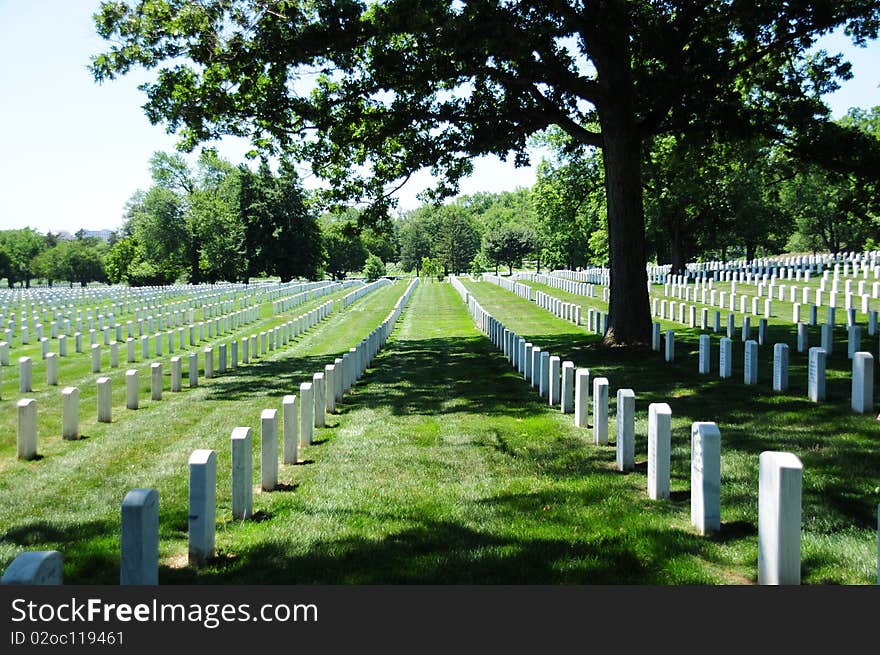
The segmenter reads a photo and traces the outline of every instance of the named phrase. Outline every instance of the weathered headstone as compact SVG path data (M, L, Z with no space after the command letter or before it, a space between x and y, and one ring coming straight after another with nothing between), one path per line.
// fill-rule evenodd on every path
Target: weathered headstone
M759 585L800 585L801 556L800 558L803 467L801 461L793 453L766 451L759 455L758 580Z
M91 356L91 373L97 373L101 371L101 346L98 344L92 344L90 348Z
M808 330L807 325L803 323L797 323L797 344L798 352L801 353L806 352L809 347Z
M670 363L674 361L675 352L674 331L672 330L666 330L665 335L665 362Z

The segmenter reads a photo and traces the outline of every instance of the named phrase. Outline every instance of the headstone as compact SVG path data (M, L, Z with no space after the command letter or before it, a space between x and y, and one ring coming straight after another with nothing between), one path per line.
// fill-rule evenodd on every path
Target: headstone
M214 557L215 549L216 514L216 455L213 450L205 449L194 450L189 459L189 471L188 560L191 566L201 566Z
M101 346L98 344L92 344L90 348L91 356L91 373L97 373L101 371Z
M0 585L27 585L40 586L63 585L63 569L62 554L58 551L26 551L19 554L9 565L0 579Z
M52 386L56 386L58 383L58 358L55 354L50 352L45 356L47 380L47 385Z
M171 358L171 392L180 392L182 387L182 363L180 357L176 356Z
M207 346L204 350L204 373L206 378L209 379L214 377L214 365L213 348Z
M658 352L660 351L661 335L661 326L659 322L654 322L652 332L652 347L654 351Z
M249 519L253 513L252 505L253 489L252 483L253 469L253 461L251 427L237 427L232 430L231 439L232 477L232 515L234 519Z
M634 467L635 433L635 395L633 389L619 389L617 395L617 424L616 447L616 457L618 470L623 472L632 471Z
M193 352L189 354L188 375L189 387L193 388L198 386L198 352Z
M860 414L872 412L874 408L873 395L873 382L874 378L873 367L874 358L870 352L856 352L853 357L851 393L851 406L853 411Z
M37 401L34 399L22 399L17 402L18 425L17 423L17 457L21 460L33 460L37 455Z
M831 325L827 324L823 324L821 327L821 346L828 356L832 355L833 345L833 330Z
M158 362L153 362L150 367L151 373L151 400L158 401L162 400L162 389L163 385L162 380L162 364Z
M284 464L296 464L298 460L299 430L297 420L297 397L294 395L284 395L282 402L283 434L282 455Z
M158 492L154 489L133 489L127 493L122 503L121 528L120 585L158 585L158 553L159 531Z
M716 424L712 422L694 422L692 426L691 445L691 522L701 534L705 535L720 530L720 471L721 459L720 442L721 436Z
M112 420L112 387L111 378L105 377L101 377L96 380L97 392L97 406L98 422L103 422L110 423Z
M550 354L546 351L542 351L540 354L540 366L539 389L539 393L540 397L545 398L549 396L550 369Z
M719 355L719 376L723 379L732 377L732 338L724 337L720 340Z
M744 351L745 356L744 365L744 384L749 385L753 385L757 384L758 354L758 345L756 341L752 340L748 340L745 344Z
M801 462L793 453L767 451L760 453L759 464L758 569L758 585L800 585L801 556L800 558L803 466Z
M797 344L798 352L801 353L806 352L809 346L808 339L808 332L807 325L803 323L797 323Z
M603 377L593 379L593 413L594 443L597 445L603 445L608 443L608 405L609 383L607 378Z
M851 325L848 329L848 358L853 360L853 357L856 352L861 350L861 326L857 325Z
M62 438L66 440L75 440L79 438L78 421L78 400L79 392L77 387L65 387L62 391Z
M588 428L590 385L589 381L590 377L589 369L583 368L578 368L575 373L575 413L574 422L577 427Z
M326 405L326 386L323 372L313 373L313 382L312 386L314 401L314 427L325 427Z
M674 337L674 330L667 330L665 333L665 361L669 363L674 361L675 348Z
M661 499L669 497L670 477L671 429L671 409L667 403L651 403L649 407L648 428L648 496L652 499Z
M331 413L335 412L335 395L336 385L335 380L336 368L335 364L326 364L324 370L324 381L326 386L325 393L325 410L327 413Z
M708 374L710 371L710 355L711 337L706 334L699 336L699 374Z
M139 391L139 381L138 370L134 369L130 369L126 371L125 379L126 385L126 408L130 410L134 410L138 409Z
M560 403L562 413L570 413L574 411L575 385L575 366L573 362L569 361L565 361L562 365L561 386L561 399Z
M301 407L300 436L301 444L306 446L312 444L314 427L314 400L313 387L311 382L300 383L300 403Z
M825 350L819 347L813 347L809 349L808 360L808 398L814 402L820 402L825 400L826 394L826 362L827 354Z
M278 482L278 446L277 409L264 409L261 414L261 487L264 492L274 490Z
M553 355L549 359L548 388L548 404L552 406L561 405L561 357Z
M776 343L774 347L773 391L784 391L788 390L789 347L784 343Z

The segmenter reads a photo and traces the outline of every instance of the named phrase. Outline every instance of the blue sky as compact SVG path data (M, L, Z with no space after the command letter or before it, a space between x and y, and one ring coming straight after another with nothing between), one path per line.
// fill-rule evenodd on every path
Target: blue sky
M99 86L92 79L86 68L90 55L100 52L106 44L95 35L91 17L99 5L98 0L0 0L0 212L0 229L30 226L41 232L64 230L118 228L126 200L138 189L150 187L148 159L155 150L173 150L175 139L160 126L151 126L140 108L145 99L136 87L148 77L137 70L116 81ZM836 117L852 106L869 107L880 105L880 46L876 42L863 49L852 47L844 36L830 36L821 44L830 51L847 53L856 77L827 99ZM477 161L475 175L462 183L462 193L511 190L534 183L535 168L517 169L492 157ZM417 206L416 193L431 183L429 174L415 175L399 198L401 209ZM248 145L231 139L220 144L220 154L238 164Z

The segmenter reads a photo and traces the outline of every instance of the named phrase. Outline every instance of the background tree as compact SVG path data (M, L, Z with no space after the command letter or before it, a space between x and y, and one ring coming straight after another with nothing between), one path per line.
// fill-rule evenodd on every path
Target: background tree
M30 288L30 282L35 276L32 266L35 257L46 248L45 238L35 230L31 228L23 228L21 229L0 231L0 251L5 252L5 258L9 263L5 265L8 286L12 288L16 282L20 282L26 287Z
M535 235L530 229L506 223L495 230L485 233L483 239L483 249L488 260L494 264L502 264L508 266L510 276L514 266L520 266L524 257L535 250Z
M367 282L372 282L377 280L386 274L386 266L380 258L374 254L369 253L367 257L363 270L363 272Z
M324 262L326 271L335 280L345 279L347 273L361 270L366 262L367 254L362 242L355 223L345 220L335 220L327 215L321 225L323 243L325 251Z

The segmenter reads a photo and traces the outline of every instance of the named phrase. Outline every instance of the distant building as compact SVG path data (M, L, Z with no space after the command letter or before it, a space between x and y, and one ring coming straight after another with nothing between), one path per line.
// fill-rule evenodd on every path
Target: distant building
M82 232L84 238L88 238L92 237L100 239L106 242L108 242L113 231L108 229L98 230L85 230L85 228Z

